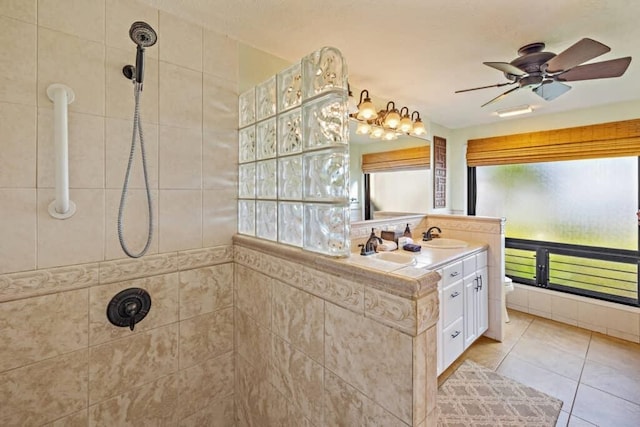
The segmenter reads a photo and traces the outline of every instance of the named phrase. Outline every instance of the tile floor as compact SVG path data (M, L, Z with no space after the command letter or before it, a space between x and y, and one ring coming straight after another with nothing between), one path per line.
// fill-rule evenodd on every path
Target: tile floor
M470 359L504 375L562 400L564 404L556 426L569 427L593 426L610 427L640 426L640 345L606 336L598 333L516 311L509 310L511 322L507 325L505 340L501 343L482 337L475 343L446 371L439 378L440 384L466 359Z

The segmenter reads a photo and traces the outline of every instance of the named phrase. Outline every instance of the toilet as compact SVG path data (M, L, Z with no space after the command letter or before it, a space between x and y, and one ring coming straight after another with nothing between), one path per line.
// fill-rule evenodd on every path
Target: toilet
M503 282L504 286L504 293L505 295L503 309L503 318L507 324L508 322L509 324L510 320L508 315L506 303L507 295L514 290L514 287L512 279L508 277L505 277Z

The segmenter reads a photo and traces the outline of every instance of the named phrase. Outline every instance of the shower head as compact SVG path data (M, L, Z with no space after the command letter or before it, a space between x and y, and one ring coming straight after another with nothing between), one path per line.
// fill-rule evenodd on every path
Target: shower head
M135 21L131 26L129 32L130 37L134 43L136 43L139 47L144 48L152 46L157 42L157 34L150 25L145 22L141 21Z
M130 37L137 46L136 62L135 69L135 81L142 87L144 72L144 48L152 46L157 42L157 34L150 25L142 21L136 21L131 26L129 32Z

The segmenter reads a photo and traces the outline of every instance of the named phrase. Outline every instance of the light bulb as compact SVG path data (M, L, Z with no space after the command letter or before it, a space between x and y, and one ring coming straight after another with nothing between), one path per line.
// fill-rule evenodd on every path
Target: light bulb
M399 130L404 133L409 133L412 131L413 127L413 123L408 115L405 115L400 121L399 126Z
M373 139L377 139L382 137L384 133L384 131L381 127L375 126L373 126L371 131L370 136Z
M426 133L426 129L421 119L419 118L414 122L413 127L413 131L412 133L417 136L418 136L422 135Z
M384 125L389 128L394 129L399 125L401 119L399 114L397 110L395 109L394 109L387 113L387 114L384 121Z
M358 109L357 118L360 120L371 120L376 118L377 116L376 108L369 98L365 98L363 102L358 105Z
M385 130L382 139L388 141L397 139L397 135L395 131L391 130Z
M365 135L370 133L371 131L371 125L365 122L358 122L356 133L361 135Z

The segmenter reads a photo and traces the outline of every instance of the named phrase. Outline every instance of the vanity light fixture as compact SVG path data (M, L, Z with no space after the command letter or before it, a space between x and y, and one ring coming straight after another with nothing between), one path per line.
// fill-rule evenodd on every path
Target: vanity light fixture
M366 89L361 92L360 97L360 101L358 105L358 110L356 118L359 120L372 120L377 117L377 113L375 107L370 98L368 90ZM363 97L366 92L366 97Z
M355 133L363 135L369 134L370 138L374 139L393 140L397 139L399 135L404 134L416 136L421 136L426 134L426 129L418 111L414 111L410 115L408 106L402 107L399 112L394 101L389 101L384 110L376 111L375 106L371 100L368 90L361 90L360 97L360 101L357 107L357 112L350 112L349 117L359 122ZM350 91L350 99L353 97Z
M505 109L496 111L497 115L502 118L529 113L533 112L533 108L529 105L522 105L518 106Z

